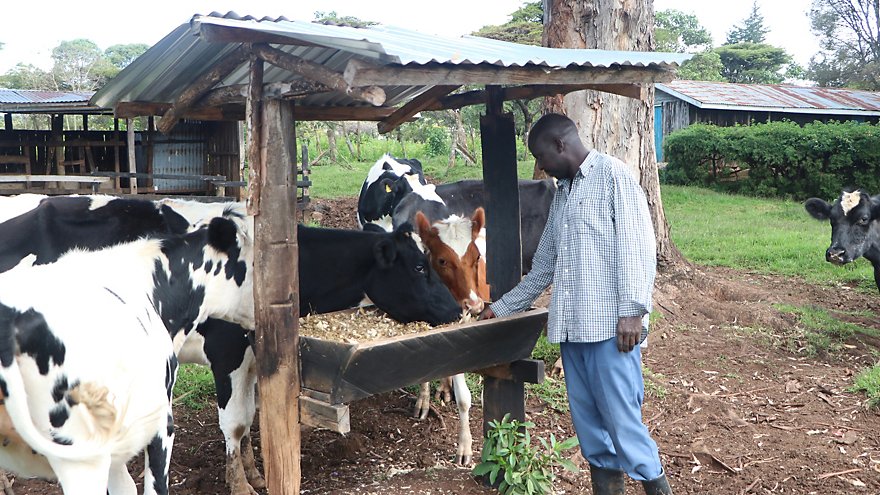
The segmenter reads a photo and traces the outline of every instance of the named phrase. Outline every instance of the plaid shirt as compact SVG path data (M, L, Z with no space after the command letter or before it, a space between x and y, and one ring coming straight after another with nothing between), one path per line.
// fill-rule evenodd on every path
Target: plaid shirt
M573 179L560 180L550 210L549 217L534 257L532 269L517 286L491 305L493 312L499 317L526 310L552 281L553 287L547 333L549 342L599 342L615 337L618 317L643 316L643 340L646 335L656 268L655 237L646 199L640 186L623 163L613 157L593 150L589 154Z

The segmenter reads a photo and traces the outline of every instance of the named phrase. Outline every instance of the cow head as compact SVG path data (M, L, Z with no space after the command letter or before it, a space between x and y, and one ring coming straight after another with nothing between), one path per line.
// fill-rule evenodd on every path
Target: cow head
M880 196L872 198L866 192L858 191L844 191L834 203L830 204L819 198L811 198L805 202L805 208L810 215L819 220L829 220L832 228L831 246L826 250L826 261L836 264L841 265L851 262L864 255L871 247L880 245L880 226L878 222L880 218Z
M422 243L428 253L431 264L461 306L473 314L478 314L484 308L484 300L489 300L489 287L486 281L486 266L478 245L482 238L485 216L483 208L477 208L471 219L455 215L431 225L425 215L421 212L416 213L416 222Z
M389 219L396 206L405 196L413 191L413 183L417 186L425 183L421 167L421 163L417 160L397 160L387 154L378 160L370 170L361 190L358 202L358 219L361 229L373 222L383 222L383 231L392 231L390 221L382 221Z
M431 267L426 255L419 249L412 235L412 225L404 224L392 233L381 238L373 247L373 252L376 262L376 267L369 276L365 287L367 296L394 319L401 322L426 321L433 326L457 321L461 314L459 305Z

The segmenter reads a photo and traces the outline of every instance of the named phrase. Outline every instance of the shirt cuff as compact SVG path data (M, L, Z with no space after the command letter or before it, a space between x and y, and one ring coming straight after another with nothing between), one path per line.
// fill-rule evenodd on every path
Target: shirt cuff
M624 301L619 303L618 308L618 317L639 317L643 316L648 313L648 312L644 305L636 302L630 301Z
M490 304L490 309L492 310L496 317L501 317L508 316L514 313L514 312L508 305L504 304L502 300L498 300Z

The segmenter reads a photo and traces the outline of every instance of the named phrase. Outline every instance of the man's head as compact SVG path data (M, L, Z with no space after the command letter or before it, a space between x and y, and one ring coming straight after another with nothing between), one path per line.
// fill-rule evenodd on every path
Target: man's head
M530 152L536 157L536 166L544 171L549 175L558 179L573 178L582 163L588 154L588 150L580 140L575 123L564 115L552 113L543 116L532 126L529 136L528 145Z

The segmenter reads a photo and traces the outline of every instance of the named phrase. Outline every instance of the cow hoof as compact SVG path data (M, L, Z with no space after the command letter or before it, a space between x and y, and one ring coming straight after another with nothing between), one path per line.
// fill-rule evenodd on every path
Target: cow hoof
M461 466L467 466L471 464L472 460L472 455L469 455L466 454L462 455L458 455L457 458L457 464Z
M249 477L248 480L249 484L255 489L261 489L266 488L267 485L265 479L260 475L254 477Z

